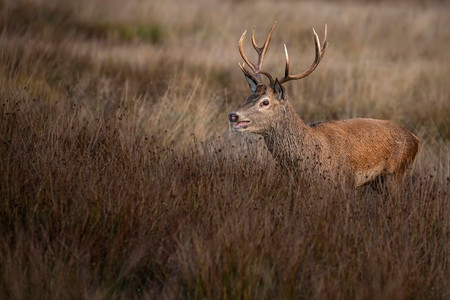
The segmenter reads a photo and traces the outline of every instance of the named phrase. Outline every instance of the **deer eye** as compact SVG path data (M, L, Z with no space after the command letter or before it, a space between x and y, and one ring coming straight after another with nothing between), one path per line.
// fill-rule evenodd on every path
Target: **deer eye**
M262 105L267 106L269 105L269 101L268 100L264 100L262 103Z

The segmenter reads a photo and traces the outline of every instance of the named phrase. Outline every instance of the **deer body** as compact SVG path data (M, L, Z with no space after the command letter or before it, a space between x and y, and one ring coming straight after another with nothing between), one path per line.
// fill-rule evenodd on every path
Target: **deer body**
M391 121L362 118L305 124L290 104L284 88L281 84L286 81L303 78L308 75L316 68L322 57L327 44L326 40L321 49L318 38L314 31L316 50L316 59L311 68L299 75L289 75L289 59L286 50L286 69L285 76L279 81L260 69L264 55L266 52L274 25L263 47L257 47L252 34L252 42L259 55L258 64L253 64L249 62L242 49L242 42L245 32L241 38L239 48L242 56L253 72L240 65L250 86L252 93L244 104L236 111L229 114L229 119L233 124L233 129L240 132L244 131L256 133L262 135L269 150L277 161L283 166L295 173L299 172L329 181L342 180L349 182L355 187L364 185L385 174L391 175L396 179L402 179L408 166L412 163L419 150L420 143L417 137L402 127ZM259 74L265 74L270 80L269 85L263 83Z
M408 166L414 159L419 149L419 141L415 136L400 126L390 121L360 118L338 121L324 122L306 125L295 112L289 104L288 110L282 123L262 134L269 150L281 165L295 171L312 174L327 180L345 180L358 187L370 182L379 176L386 174L396 176L402 176Z

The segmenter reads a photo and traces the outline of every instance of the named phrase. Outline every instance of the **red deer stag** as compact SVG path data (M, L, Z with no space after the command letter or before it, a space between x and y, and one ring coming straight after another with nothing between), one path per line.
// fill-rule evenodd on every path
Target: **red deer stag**
M274 80L269 73L261 69L270 41L276 22L270 30L263 46L259 47L255 41L254 30L251 38L252 44L258 55L257 63L250 62L244 52L243 41L247 31L243 33L239 41L239 51L245 63L239 65L244 74L252 93L241 107L228 115L234 131L256 133L262 135L269 150L280 164L293 171L311 174L317 178L333 181L337 179L345 180L355 187L364 185L385 174L395 182L404 178L404 174L415 158L420 146L418 138L404 128L391 121L365 118L361 118L305 124L290 104L283 84L289 81L301 79L312 73L316 68L322 59L328 44L326 40L327 30L325 25L324 43L320 44L319 38L313 28L313 33L316 53L314 61L310 67L302 73L294 75L289 74L289 57L285 44L284 47L286 59L284 78ZM261 75L266 76L270 83L264 84Z

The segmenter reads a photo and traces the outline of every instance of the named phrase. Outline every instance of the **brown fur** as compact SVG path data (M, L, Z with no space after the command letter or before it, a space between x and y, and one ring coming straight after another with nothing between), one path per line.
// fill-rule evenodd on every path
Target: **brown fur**
M317 177L332 181L339 180L350 182L355 188L368 183L380 176L386 174L397 180L402 180L406 171L414 160L419 150L420 143L417 137L402 127L391 121L361 118L326 122L306 125L297 114L286 98L283 87L284 96L278 101L274 87L260 84L244 105L234 113L238 116L238 121L250 121L249 126L243 129L237 127L235 131L246 131L260 134L264 137L267 147L280 164L295 172L300 172L312 174ZM264 100L269 101L269 105L262 105Z

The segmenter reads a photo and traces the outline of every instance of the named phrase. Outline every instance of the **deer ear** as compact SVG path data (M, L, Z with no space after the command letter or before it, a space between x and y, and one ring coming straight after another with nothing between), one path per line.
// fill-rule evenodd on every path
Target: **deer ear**
M280 83L279 82L277 78L276 78L274 83L273 88L276 94L276 98L279 100L284 100L284 89Z
M253 94L256 90L258 83L251 77L246 74L244 74L247 81L249 85L251 91Z

